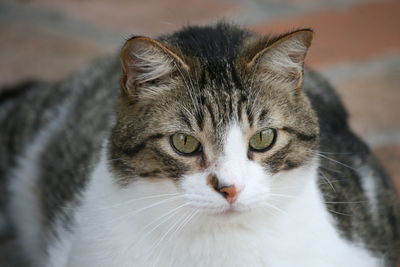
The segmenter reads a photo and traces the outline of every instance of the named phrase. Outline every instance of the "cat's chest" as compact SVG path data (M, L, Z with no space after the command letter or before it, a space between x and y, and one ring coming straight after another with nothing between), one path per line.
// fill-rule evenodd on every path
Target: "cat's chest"
M277 224L263 223L263 219L252 223L245 227L236 225L224 226L216 226L214 230L207 227L202 229L199 225L185 227L183 223L189 221L175 216L175 222L162 227L160 221L156 224L150 224L154 221L145 221L134 223L118 224L118 227L101 237L91 236L83 236L73 246L69 266L107 266L132 267L165 266L184 267L191 266L195 267L244 266L260 267L277 266L281 267L298 266L377 266L376 261L365 252L349 245L337 236L331 227L316 216L307 220L288 216L285 221L281 221ZM204 221L200 223L206 224L208 222Z
M351 245L342 239L332 229L325 229L324 223L310 221L308 226L301 226L304 221L294 219L294 223L286 222L280 226L264 224L253 224L254 229L245 229L235 226L229 226L216 232L183 232L166 241L163 235L158 238L145 240L132 255L135 260L135 266L164 266L185 267L189 266L198 267L207 266L211 267L228 266L277 267L305 266L309 267L332 266L381 266L380 262L373 257L366 251Z
M260 228L249 231L232 227L229 229L225 229L219 233L197 233L183 232L179 233L173 232L174 236L166 239L165 235L171 228L158 234L156 238L140 239L141 231L133 228L129 237L140 241L138 243L132 242L130 251L125 244L121 247L117 246L118 242L124 242L121 237L116 236L119 240L110 240L114 246L102 245L100 240L97 247L92 244L86 248L81 247L73 262L68 266L97 266L144 267L152 266L157 267L161 266L186 267L217 267L224 266L241 267L245 266L260 267L276 266L280 267L299 266L315 267L326 266L381 266L371 257L366 257L365 253L347 245L339 240L322 232L318 233L309 230L287 229L286 233L275 230L275 234L265 228ZM99 257L99 255L109 255L106 257ZM92 258L87 255L97 255Z
M231 217L201 216L171 193L156 201L150 196L141 197L140 194L149 193L149 184L143 183L129 190L119 190L108 178L105 168L98 169L106 175L96 177L96 183L92 183L78 215L78 224L72 238L71 250L67 256L68 267L96 266L101 267L117 266L122 267L153 267L163 266L170 267L234 266L241 267L245 266L260 267L276 266L280 267L299 266L315 267L326 266L381 266L365 250L355 247L340 237L324 205L317 187L311 183L302 196L293 204L275 212L250 212L238 219L227 223ZM162 186L163 192L150 192L154 195L166 192L169 187L167 182ZM137 196L133 200L132 195Z

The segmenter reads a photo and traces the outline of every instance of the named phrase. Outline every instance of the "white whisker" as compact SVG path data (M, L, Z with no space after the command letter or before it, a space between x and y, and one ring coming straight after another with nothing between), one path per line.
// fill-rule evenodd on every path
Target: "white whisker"
M270 196L273 196L285 198L295 198L295 196L281 194L269 193Z
M161 237L158 241L157 241L150 247L152 252L149 253L148 257L151 257L156 251L158 247L164 240L169 233L179 224L184 220L185 220L188 215L192 212L190 210L184 214L181 218L175 221L169 228ZM158 261L158 259L153 261L155 265ZM160 251L159 256L160 256L162 251Z
M181 230L182 232L184 228L192 219L198 212L198 210L192 210L194 211L185 218L182 222L175 230L170 236L170 239L175 235L179 233ZM172 254L170 264L169 266L173 267L173 261L174 257L173 255L175 251L175 249L172 249L174 250L170 253Z
M313 151L311 152L314 153L314 154L323 158L331 161L338 164L348 168L352 170L357 171L357 170L352 167L341 162L337 160L331 158L320 153Z
M263 203L262 204L275 210L280 212L281 213L285 215L288 215L286 214L288 213L283 210L269 203L265 202Z
M326 209L329 211L336 214L346 216L352 217L353 215L352 214L348 214L336 211L330 209Z
M324 179L324 180L328 181L327 182L335 193L336 193L336 190L333 185L330 181L323 173L324 172L319 172L319 173Z
M151 199L164 197L175 196L181 195L181 193L171 193L169 194L162 194L149 196L133 199L128 200L124 202L118 203L113 205L101 207L95 210L103 210L118 207L125 205L128 205L138 201Z
M167 222L170 219L177 213L178 213L180 209L188 205L188 204L185 203L165 213L161 216L157 218L145 226L138 235L138 239L134 240L134 242L125 248L123 252L121 253L122 255L126 253L130 250L135 248L143 239L147 237L158 228L163 224ZM158 224L154 226L151 230L145 233L143 233L146 229L152 225L161 220Z
M116 229L117 232L119 226L124 223L126 219L128 219L137 214L144 211L154 207L158 206L167 202L179 199L182 196L180 195L176 196L174 196L167 199L162 200L144 207L131 211L130 211L126 213L121 216L114 218L110 221L109 222L110 226L115 224L114 228ZM93 227L93 225L89 226L92 227Z

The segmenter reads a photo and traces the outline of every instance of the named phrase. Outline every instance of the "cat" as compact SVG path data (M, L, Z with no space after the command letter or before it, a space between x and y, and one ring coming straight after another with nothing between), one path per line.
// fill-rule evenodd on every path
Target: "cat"
M99 59L84 70L57 84L29 84L19 93L3 99L0 108L1 141L0 146L0 174L4 201L3 205L23 254L33 266L55 267L226 266L308 266L395 266L400 248L398 203L390 180L365 144L349 129L346 110L330 85L316 73L304 67L305 58L312 41L313 30L302 29L279 35L259 36L243 28L225 22L209 26L190 26L171 34L154 39L136 35L125 42L118 57Z

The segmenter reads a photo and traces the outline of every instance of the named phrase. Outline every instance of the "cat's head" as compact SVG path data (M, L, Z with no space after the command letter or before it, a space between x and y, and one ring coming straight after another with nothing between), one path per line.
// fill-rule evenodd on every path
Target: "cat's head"
M224 214L239 214L254 210L275 207L292 200L312 177L316 161L314 151L317 147L319 130L316 116L302 90L304 60L312 38L312 31L307 29L295 31L284 35L259 38L239 29L221 25L214 28L190 28L176 34L156 40L144 37L134 37L128 40L122 49L121 58L123 73L121 81L121 94L118 106L117 123L113 131L110 144L111 167L121 187L134 187L135 183L146 184L150 188L149 192L167 195L177 193L181 195L184 203L201 213L217 216Z

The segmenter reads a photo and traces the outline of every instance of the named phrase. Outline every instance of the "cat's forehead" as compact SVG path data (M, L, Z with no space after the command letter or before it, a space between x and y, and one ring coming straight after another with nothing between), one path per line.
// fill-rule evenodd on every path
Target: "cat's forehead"
M193 117L197 125L200 130L207 128L213 129L216 133L225 133L228 126L234 123L240 124L242 128L256 127L259 121L264 122L264 120L276 113L280 113L278 103L285 100L282 92L280 98L275 97L275 93L271 90L260 87L257 81L252 82L250 77L244 75L234 66L227 64L224 70L218 73L213 73L203 69L202 77L195 82L191 81L194 86L188 86L185 82L180 90L185 93L178 94L177 107L180 107L179 112L182 112L188 116Z
M250 132L260 128L259 121L262 117L260 115L260 106L257 101L253 101L253 97L246 92L231 84L228 88L224 88L222 84L209 84L204 87L198 95L189 96L175 107L175 120L180 126L177 130L191 134L201 139L204 143L208 143L216 151L222 151L228 137L230 130L234 126L241 131L244 136ZM174 127L170 122L166 127ZM263 105L266 111L267 105Z

